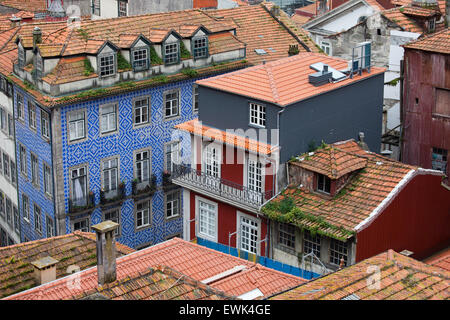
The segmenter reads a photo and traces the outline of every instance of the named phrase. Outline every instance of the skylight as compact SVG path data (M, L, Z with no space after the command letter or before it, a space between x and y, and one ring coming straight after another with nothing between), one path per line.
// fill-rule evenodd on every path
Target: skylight
M238 265L230 269L218 274L206 279L202 280L201 282L205 284L209 284L220 280L226 277L230 276L239 272L246 269L246 266L242 265Z
M260 55L264 55L268 53L263 49L254 49L257 54Z
M237 297L243 300L252 300L256 298L264 296L264 294L257 288L255 289L250 291L243 294Z

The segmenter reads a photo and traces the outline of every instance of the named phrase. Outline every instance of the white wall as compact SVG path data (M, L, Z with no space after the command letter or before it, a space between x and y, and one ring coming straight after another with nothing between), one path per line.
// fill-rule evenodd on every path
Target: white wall
M331 19L321 24L318 24L315 28L319 28L334 32L341 32L349 29L354 26L358 23L358 19L362 16L366 16L367 17L371 15L375 12L372 8L360 2L359 4L342 12Z

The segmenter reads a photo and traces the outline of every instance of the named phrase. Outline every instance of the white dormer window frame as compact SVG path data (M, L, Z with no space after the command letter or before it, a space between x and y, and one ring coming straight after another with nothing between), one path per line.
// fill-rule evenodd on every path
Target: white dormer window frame
M321 49L328 55L331 55L332 53L331 48L332 50L331 43L328 41L321 41L320 44Z
M117 73L117 54L114 52L108 52L110 53L105 53L99 54L97 58L98 68L98 73L100 78L104 78L108 77L113 76Z
M162 50L163 48L163 56L164 64L167 65L178 64L180 61L180 45L179 41L174 41L176 42L167 42L163 43Z
M148 70L150 66L150 50L149 46L138 46L140 47L135 47L131 49L131 62L134 72L139 71Z
M209 47L208 38L205 34L205 36L197 36L192 38L191 46L192 50L192 54L194 58L194 60L196 59L200 59L207 58L209 55Z

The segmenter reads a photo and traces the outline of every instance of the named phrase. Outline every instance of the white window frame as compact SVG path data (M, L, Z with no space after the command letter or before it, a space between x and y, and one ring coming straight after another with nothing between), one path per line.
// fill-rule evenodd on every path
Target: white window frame
M36 188L39 187L40 183L39 160L38 156L31 152L30 155L30 161L31 181L32 183ZM33 157L36 161L34 163L33 159Z
M148 200L137 202L136 201L135 208L135 226L136 230L140 230L151 226L152 214L152 204L150 199L146 199ZM140 220L145 221L145 215L143 215L143 214L146 209L147 211L148 216L147 223L143 223L140 225L138 225L138 215L142 213L142 219ZM144 204L147 203L148 205L147 207L140 210L138 210L138 205L140 205Z
M177 117L180 116L180 106L181 102L180 95L180 90L178 89L172 89L174 90L169 90L164 92L163 94L164 100L164 119L172 119ZM176 98L172 97L170 99L166 98L170 95L173 95L176 94ZM171 112L167 113L168 109ZM176 112L173 111L176 110Z
M83 110L78 110L72 111L67 114L67 127L69 143L70 142L78 141L87 138L86 121L86 110L82 109Z
M325 41L321 40L320 45L321 49L328 55L331 55L332 53L332 47L330 42L329 41Z
M16 96L17 109L18 119L22 121L25 121L25 114L24 105L24 97L23 95L18 93Z
M182 204L181 196L181 192L179 188L175 190L170 192L165 193L164 198L164 205L165 219L167 220L177 218L181 216ZM172 213L169 217L168 212L168 206L170 202L170 209ZM169 201L168 198L169 196L173 196L176 195L176 198L173 199ZM177 213L173 215L174 208L178 208L177 209ZM173 203L177 202L177 206L175 207Z
M88 169L87 165L82 165L77 167L71 168L69 170L70 192L70 196L69 198L72 202L74 205L78 206L78 204L74 202L77 200L82 200L86 201L85 205L88 204L88 188L89 190L88 181ZM84 198L75 199L74 180L77 179L81 179L79 178L84 177L84 183L82 186L80 182L81 189L82 188L84 188ZM80 171L83 169L84 170L84 174L80 175ZM77 174L74 178L73 173L76 170Z
M260 242L261 234L261 220L252 216L239 211L238 210L236 215L237 219L236 224L237 228L237 241L237 248L240 250L245 251L252 254L260 255L261 241ZM243 219L251 221L257 224L257 226L249 226L253 229L256 229L257 233L256 238L256 252L252 252L243 248L243 240L242 229L243 223L245 226L246 222Z
M34 225L35 230L38 231L41 236L42 234L42 211L40 207L35 203L34 204L33 208L35 224ZM36 210L37 209L39 210Z
M193 109L193 113L197 114L199 110L199 100L198 85L194 83L192 91L193 97L193 104L192 102Z
M339 266L341 258L345 256L345 265L346 267L349 263L349 252L348 243L333 239L330 239L329 256L329 260L330 264ZM341 252L335 248L332 247L334 242L335 243L339 246L344 249L345 253L345 254ZM339 261L335 262L336 257L332 256L337 254L337 258Z
M75 231L90 232L90 221L89 217L87 217L85 218L77 219L73 221L72 222L72 230ZM80 223L84 223L82 222L87 222L87 226L84 227L80 229L75 229L75 224ZM88 228L85 230L83 230L83 228Z
M265 128L266 124L266 107L263 105L252 102L250 102L249 105L249 124L253 126L262 127L260 128Z
M196 219L196 234L200 237L214 242L218 242L218 203L211 201L197 195L195 198L196 213L195 211ZM212 217L214 222L213 233L202 232L202 222L203 216L201 210L201 203L214 207L214 211L209 213ZM208 219L211 217L206 217L204 218ZM205 223L208 224L208 221Z
M325 175L321 174L317 174L317 191L327 194L330 194L331 190L331 179ZM321 188L319 187L319 183L322 178L323 180L323 188ZM328 191L326 191L327 180L328 182L329 180L330 190Z
M36 118L36 105L29 101L28 102L28 110L29 126L31 129L35 131L37 127Z
M311 235L311 232L305 229L303 233L303 246L302 251L304 254L310 254L311 250L307 252L306 249L307 245L309 247L317 258L321 259L322 242L322 238L318 233L314 236Z
M164 64L167 65L175 64L179 63L180 59L180 45L178 41L176 42L164 43L162 47Z
M264 170L265 166L258 159L254 159L250 156L247 160L247 187L251 190L261 193L264 192L264 185L265 181L264 176ZM258 172L259 169L259 174Z
M150 96L144 96L146 97L141 97L134 99L133 100L133 125L137 127L140 126L146 125L150 123ZM146 120L146 121L143 120L144 116L145 114ZM145 101L146 101L145 104L140 102ZM139 103L138 107L136 104L139 102ZM139 121L137 121L137 118L139 118ZM139 111L139 116L138 113L138 109Z
M41 114L41 134L46 140L50 139L50 117L48 113L42 110L41 110L40 116Z
M23 193L22 194L21 200L22 204L22 212L24 220L29 223L30 221L30 200L27 194ZM26 206L25 204L26 202Z
M134 177L138 182L139 183L137 184L146 182L146 183L150 182L151 178L151 158L152 154L150 149L142 149L140 150L136 150L134 153ZM140 179L139 176L144 177L145 170L142 165L138 165L143 163L147 161L147 179ZM146 159L142 156L146 153L147 153L147 157ZM140 159L138 159L139 154L140 155L141 155Z
M208 144L203 146L202 155L202 171L208 175L213 177L220 178L221 176L222 152L222 145L213 143Z
M46 216L46 236L47 238L55 236L55 228L53 219L47 215Z
M180 157L180 147L181 145L179 140L175 140L177 141L172 141L165 144L164 149L164 169L167 171L172 172L173 170L173 164L178 164ZM168 158L168 157L170 153L170 162Z
M20 167L20 171L26 178L27 174L27 152L25 146L24 146L21 144L19 144L19 149Z
M115 156L110 158L104 159L101 160L101 170L102 184L102 188L106 193L118 190L120 181L120 176L119 157ZM115 183L114 181L113 173L115 170ZM106 175L108 179L106 184Z
M53 192L52 187L53 189L52 176L51 169L49 165L44 162L43 163L43 176L44 182L43 180L44 190L45 194L51 197L52 197Z
M99 119L100 131L101 135L105 135L112 134L118 131L118 107L117 103L108 103L110 104L101 105L99 108Z

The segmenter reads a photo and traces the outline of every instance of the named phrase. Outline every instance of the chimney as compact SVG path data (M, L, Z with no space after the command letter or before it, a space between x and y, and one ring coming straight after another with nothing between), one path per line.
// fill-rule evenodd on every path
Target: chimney
M96 231L97 238L97 264L98 284L103 285L107 283L114 282L116 279L116 254L115 235L115 231L120 224L108 220L98 224L91 227Z
M42 32L40 28L36 26L33 31L33 49L36 49L37 44L43 43L42 42Z
M20 26L20 23L22 19L22 18L14 16L16 15L11 15L13 16L9 19L11 22L11 27L15 27Z
M56 265L59 261L49 256L37 260L30 263L34 266L34 275L37 285L41 285L48 282L52 281L56 279Z
M364 138L365 137L364 132L359 132L358 136L359 142L358 140L358 144L363 150L367 151L371 151L370 150L367 144L365 143Z
M296 44L292 45L289 45L288 55L290 56L297 55L299 52L298 45Z

